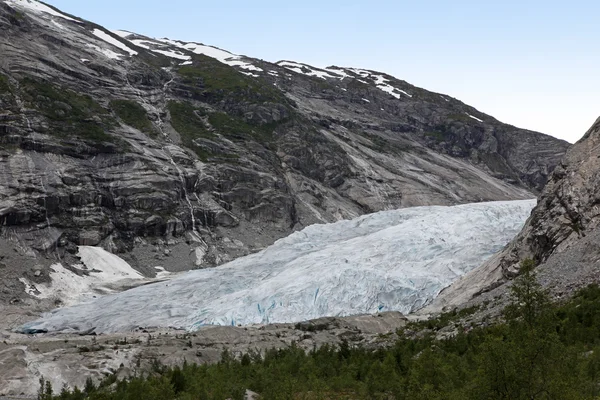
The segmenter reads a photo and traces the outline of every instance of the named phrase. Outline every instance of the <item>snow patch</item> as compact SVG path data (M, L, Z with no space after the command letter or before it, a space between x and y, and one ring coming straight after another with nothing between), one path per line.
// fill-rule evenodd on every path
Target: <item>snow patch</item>
M150 50L150 48L148 44L152 44L152 42L145 40L134 39L129 41L139 47L149 50Z
M467 116L479 122L484 122L484 121L468 113L466 113Z
M250 72L241 72L242 74L252 77L259 77L261 76Z
M123 30L111 30L111 32L123 38L126 38L134 34L135 33Z
M49 331L87 330L94 327L97 333L127 331L140 326L177 327L193 330L206 324L238 325L273 322L295 322L325 316L336 316L393 310L409 313L419 309L436 297L441 290L503 248L523 226L536 200L469 204L451 207L419 207L381 212L331 224L313 225L293 234L258 253L244 257L215 268L191 271L168 281L137 287L128 291L103 297L89 303L57 310L34 322L26 324L22 329L45 329ZM196 257L203 258L203 249L197 249Z
M109 35L105 32L96 28L92 32L95 36L104 41L126 52L131 56L139 54L138 52L131 49L121 42L115 38Z
M212 58L214 58L223 63L228 65L252 71L263 72L261 68L257 67L250 63L241 61L241 56L233 54L227 51L218 48L197 43L189 43L167 39L157 39L157 40L192 52L196 54L202 54Z
M388 83L388 79L380 75L375 75L374 77L376 86L381 90L390 94L399 100L401 97L400 93L405 95L409 97L413 97L410 94L400 89L396 88L392 86Z
M156 279L164 279L170 276L172 274L164 269L164 267L158 266L157 266L155 267L154 267L157 271L156 275Z
M32 12L36 14L44 13L61 18L79 23L80 22L59 12L37 1L33 0L5 0L4 2L12 7L13 6L17 6L18 8L25 9Z
M305 74L303 75L318 77L323 79L332 78L338 78L330 74L323 70L318 69L314 67L304 64L288 61L281 61L277 63L277 64L287 69L300 74Z
M150 51L164 55L168 57L177 59L182 60L186 60L186 61L191 59L191 57L183 54L179 52L170 51L154 49Z
M345 69L339 67L332 66L325 68L326 69L324 70L334 74L339 75L339 79L342 80L345 78L352 78L353 76L348 73Z
M108 49L101 48L98 46L91 44L86 44L86 47L90 48L102 54L108 58L110 59L114 59L119 60L122 55Z
M41 299L53 299L60 300L64 306L69 306L94 299L104 294L113 293L121 287L128 287L134 282L146 279L140 273L136 271L127 263L119 257L99 247L80 246L78 254L81 260L81 264L72 265L69 270L59 263L52 265L50 275L51 282L47 284L34 284L21 277L21 282L26 285L26 293Z
M352 68L349 70L360 76L364 78L370 77L371 73L371 72L364 70L353 68Z

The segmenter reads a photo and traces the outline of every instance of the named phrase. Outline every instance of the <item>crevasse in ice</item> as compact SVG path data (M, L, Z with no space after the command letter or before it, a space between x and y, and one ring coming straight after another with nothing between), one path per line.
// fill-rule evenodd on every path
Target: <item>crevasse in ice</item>
M53 311L39 320L25 325L22 330L35 329L53 331L86 330L94 328L97 333L126 331L139 327L175 327L193 330L207 324L236 325L276 322L295 322L325 316L336 316L394 310L409 313L421 308L455 280L479 265L509 242L522 227L535 204L534 200L468 204L449 207L442 206L420 207L381 212L331 224L313 225L280 240L262 251L233 261L217 268L191 271L168 281L139 287L120 293L103 297L91 302Z

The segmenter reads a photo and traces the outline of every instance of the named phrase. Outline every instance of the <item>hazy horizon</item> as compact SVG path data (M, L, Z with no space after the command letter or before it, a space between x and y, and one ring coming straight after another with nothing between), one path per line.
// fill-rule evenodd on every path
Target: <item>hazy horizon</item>
M64 11L100 24L109 29L122 29L149 36L201 42L241 54L273 62L286 59L321 67L335 65L379 70L420 87L452 96L506 123L552 135L573 143L581 137L600 114L600 82L594 69L600 64L600 53L595 50L600 31L594 16L600 14L600 4L586 1L575 1L568 4L535 0L527 3L510 0L497 4L482 4L473 0L450 2L428 0L417 3L402 1L373 1L368 4L356 1L331 1L326 4L312 0L286 5L270 0L250 3L234 0L202 5L189 0L166 3L160 1L70 0L46 0L52 5Z

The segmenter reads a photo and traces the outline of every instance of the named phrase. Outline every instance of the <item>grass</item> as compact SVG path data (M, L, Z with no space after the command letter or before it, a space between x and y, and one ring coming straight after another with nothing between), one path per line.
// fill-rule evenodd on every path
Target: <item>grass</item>
M82 95L70 90L59 87L44 81L35 80L30 78L26 78L21 81L24 100L39 111L44 116L48 119L51 125L49 132L59 137L76 138L97 142L124 143L118 138L105 132L114 126L115 122L104 108L88 95Z
M145 110L141 105L134 101L128 100L111 100L110 105L111 109L113 109L119 118L126 124L138 130L147 134L151 137L156 137L158 133L152 123L149 119Z

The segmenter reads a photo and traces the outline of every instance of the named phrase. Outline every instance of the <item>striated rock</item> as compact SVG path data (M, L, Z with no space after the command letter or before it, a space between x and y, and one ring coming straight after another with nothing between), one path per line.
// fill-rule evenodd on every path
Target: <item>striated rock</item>
M510 280L518 275L521 260L531 258L538 264L539 278L544 285L552 288L555 294L560 296L570 294L578 288L600 280L600 260L597 243L600 238L600 160L596 152L600 144L600 119L598 119L582 139L570 149L552 174L523 230L505 249L478 269L467 275L445 290L441 294L425 312L435 312L444 307L451 307L465 303L477 295L487 292L486 297L501 296L506 290Z

